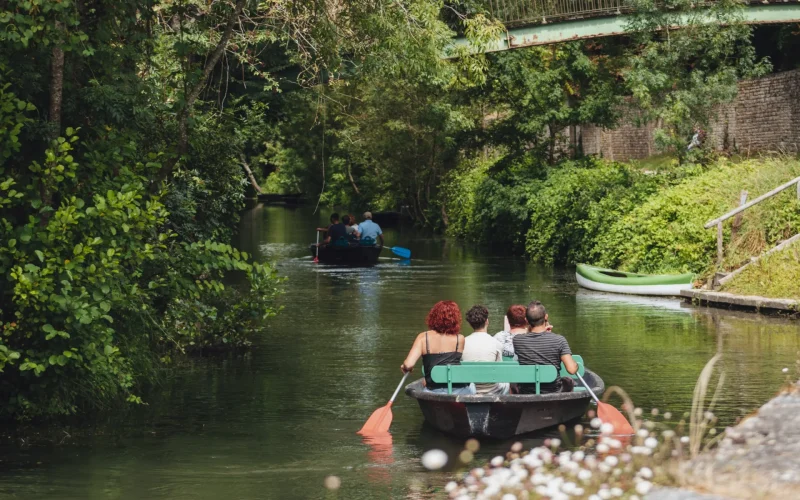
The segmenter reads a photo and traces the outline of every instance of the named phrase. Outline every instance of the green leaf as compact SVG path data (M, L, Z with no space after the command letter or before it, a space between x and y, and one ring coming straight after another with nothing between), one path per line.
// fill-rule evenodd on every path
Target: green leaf
M44 255L39 249L35 250L35 253L41 262L44 262Z
M78 243L73 249L73 253L76 255L78 255L82 253L83 249L83 245L80 243Z
M110 345L105 345L104 349L104 353L106 356L110 356L113 352L114 350L112 346Z
M107 251L107 255L108 257L112 257L115 253L115 250L113 248L109 248Z

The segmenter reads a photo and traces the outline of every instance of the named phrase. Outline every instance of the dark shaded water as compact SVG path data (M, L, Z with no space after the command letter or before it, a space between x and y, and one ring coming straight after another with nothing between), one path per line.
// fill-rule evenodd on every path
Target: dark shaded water
M525 303L534 298L544 301L557 332L567 336L571 346L608 384L624 387L638 406L672 412L674 421L690 408L695 379L722 340L726 386L716 412L724 425L764 404L785 380L782 367L793 369L800 344L797 323L739 314L684 309L677 301L610 296L577 289L572 271L543 269L520 260L482 254L463 246L408 230L386 230L387 243L411 248L415 257L409 266L387 256L372 269L338 269L312 264L307 250L315 225L322 225L326 216L312 216L309 210L258 206L244 214L239 245L263 260L278 261L280 272L289 278L283 311L253 351L243 356L198 360L147 398L150 404L86 439L65 439L69 444L44 448L20 446L0 451L0 498L157 499L354 498L420 497L446 483L448 472L427 473L418 462L423 451L434 447L456 452L464 444L424 427L417 404L401 394L394 409L393 445L375 449L365 445L355 433L373 409L384 404L401 377L399 367L416 333L423 330L425 313L439 299L453 299L465 308L479 302L490 308L491 332L502 328L502 312L510 303ZM483 443L479 459L507 450L509 443ZM337 494L324 490L323 479L331 474L341 477L342 487ZM534 445L540 437L532 436L524 441Z

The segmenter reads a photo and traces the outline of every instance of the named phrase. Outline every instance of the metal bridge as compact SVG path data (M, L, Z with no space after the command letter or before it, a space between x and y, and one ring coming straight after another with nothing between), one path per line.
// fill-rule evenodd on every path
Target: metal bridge
M545 45L559 42L624 34L633 8L629 0L486 0L486 7L490 14L505 25L506 31L499 37L481 47L472 45L464 38L455 39L448 53L453 54L452 50L465 45L469 53L500 51L529 46ZM746 5L742 13L743 22L750 24L800 23L800 0L769 1L765 0L742 0ZM698 11L702 11L703 2L698 2ZM709 22L713 22L710 15Z

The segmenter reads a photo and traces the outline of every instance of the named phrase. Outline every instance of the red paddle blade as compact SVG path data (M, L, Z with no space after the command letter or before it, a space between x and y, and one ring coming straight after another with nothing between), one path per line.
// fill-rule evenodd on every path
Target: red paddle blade
M313 263L317 263L319 262L318 257L316 257L313 259Z
M598 405L598 416L603 422L612 424L614 429L614 434L625 435L634 434L634 430L629 422L621 412L611 405L600 402Z
M392 422L393 415L391 410L392 402L389 402L388 404L374 411L362 428L357 432L363 435L388 432L389 429Z

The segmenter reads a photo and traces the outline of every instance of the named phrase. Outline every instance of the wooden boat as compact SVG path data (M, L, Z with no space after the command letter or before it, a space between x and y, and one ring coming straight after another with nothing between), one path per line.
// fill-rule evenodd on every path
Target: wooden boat
M485 437L497 439L507 439L514 436L551 427L578 419L584 415L592 399L588 392L577 386L576 392L532 395L523 394L501 395L453 395L433 393L424 390L422 378L406 386L407 395L417 400L426 421L440 431L459 437ZM605 388L603 380L596 374L587 369L582 376L598 396L603 393Z
M329 245L319 247L319 262L324 264L348 266L371 266L377 263L382 247L376 246L364 246L354 245L347 247L340 247ZM312 257L317 257L317 245L311 244L310 249Z
M678 296L682 290L692 289L695 275L691 273L663 275L651 275L631 273L601 268L578 263L576 271L576 278L580 286L593 290L607 292L627 294L665 296Z

